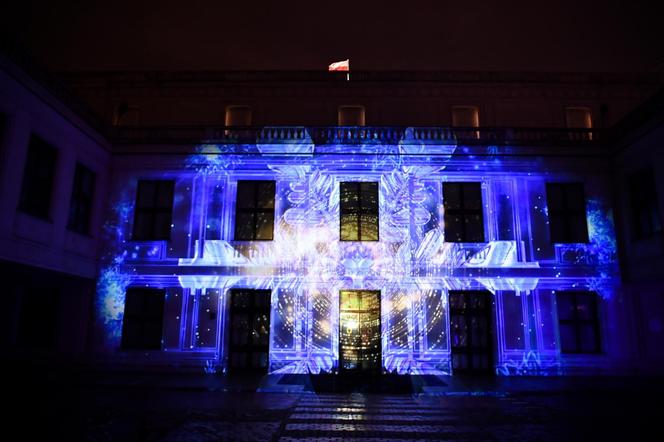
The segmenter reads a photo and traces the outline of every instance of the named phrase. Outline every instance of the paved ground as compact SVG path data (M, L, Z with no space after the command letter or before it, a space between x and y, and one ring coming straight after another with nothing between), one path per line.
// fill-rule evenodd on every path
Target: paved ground
M619 440L623 441L664 440L664 405L661 384L642 385L596 391L580 391L463 392L441 397L410 395L392 395L289 393L257 393L169 387L165 388L144 388L139 385L85 385L69 380L39 378L31 381L22 379L8 385L3 396L10 419L3 429L5 434L18 433L12 440L173 441L322 441L449 440L496 441Z

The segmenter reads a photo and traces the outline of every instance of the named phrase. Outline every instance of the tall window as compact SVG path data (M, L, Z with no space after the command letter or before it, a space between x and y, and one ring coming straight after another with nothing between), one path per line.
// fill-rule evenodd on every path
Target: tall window
M135 105L130 105L127 103L122 103L115 107L112 122L113 126L122 127L134 127L139 125L140 119L140 108Z
M657 233L662 231L662 227L654 178L652 168L647 168L632 175L629 179L629 190L632 218L633 235L634 239L639 239L649 237Z
M597 301L597 295L592 292L561 291L556 293L556 300L559 323L560 345L563 353L596 353L600 351L600 343Z
M338 126L365 126L365 110L364 106L358 105L343 105L338 107Z
M551 240L552 243L579 243L588 242L588 236L584 190L582 183L547 183L546 187L549 223Z
M479 127L479 110L477 106L453 106L452 111L452 123L454 127L471 128ZM465 131L463 132L457 131L457 138L479 138L479 131Z
M572 106L565 109L565 114L567 127L573 129L592 129L592 116L590 108L586 107ZM577 140L592 140L592 132L577 131L575 132L570 132L570 139Z
M21 193L19 205L19 210L30 215L44 219L48 219L49 217L54 174L57 155L56 149L48 143L36 135L32 135L29 144L27 157L25 166Z
M137 189L133 233L133 240L166 240L170 239L172 218L174 182L171 180L139 180Z
M68 223L68 228L73 231L84 234L89 233L89 227L93 200L95 181L95 174L82 164L77 162L75 172L70 207Z
M343 241L379 241L379 216L378 193L378 182L342 182L340 185L340 239Z
M450 242L484 242L484 233L482 199L481 184L477 182L444 182L443 186L444 220L445 241Z
M145 288L129 288L126 292L125 305L122 330L122 339L121 344L123 350L160 350L162 345L163 319L165 294L164 290Z
M236 206L235 229L235 240L272 240L274 228L275 196L275 192L276 186L275 181L258 181L238 180Z
M17 339L17 343L20 347L32 349L53 350L56 344L58 324L58 310L60 299L60 294L56 289L48 288L40 288L26 287L22 295Z
M240 127L245 126L251 126L252 122L252 116L251 107L244 105L231 105L226 107L225 116L225 126L229 127L238 126Z

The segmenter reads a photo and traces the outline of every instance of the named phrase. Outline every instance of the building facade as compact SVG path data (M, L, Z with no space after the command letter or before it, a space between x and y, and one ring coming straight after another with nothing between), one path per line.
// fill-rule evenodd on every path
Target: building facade
M641 336L657 339L656 308L645 331L632 293L620 234L625 204L615 186L620 165L614 153L621 135L607 129L658 87L660 78L579 75L420 73L360 73L350 79L306 73L229 73L225 74L91 75L69 76L70 84L114 129L78 128L98 136L98 147L82 147L100 168L67 165L69 173L35 173L30 165L50 156L48 147L5 136L6 152L24 152L23 166L14 169L13 197L3 196L8 211L32 218L4 231L3 260L75 274L58 260L40 262L55 249L50 244L23 261L11 254L23 244L16 229L38 232L32 217L45 219L43 199L50 199L66 234L92 242L94 294L87 297L90 314L84 316L87 354L96 361L124 366L193 368L227 372L262 371L270 373L339 373L355 371L445 375L476 373L507 375L547 375L631 372L643 368ZM71 195L40 197L35 189L50 179ZM5 91L23 91L28 80L4 79L3 98L19 103ZM658 202L648 221L649 235L661 238ZM9 123L10 134L29 134L40 120L34 116L25 130ZM19 121L22 112L5 104L6 121ZM14 311L14 331L22 328L20 301ZM81 145L65 134L49 144ZM654 290L648 305L661 306L661 295ZM21 163L6 154L4 166ZM35 169L48 171L52 160Z

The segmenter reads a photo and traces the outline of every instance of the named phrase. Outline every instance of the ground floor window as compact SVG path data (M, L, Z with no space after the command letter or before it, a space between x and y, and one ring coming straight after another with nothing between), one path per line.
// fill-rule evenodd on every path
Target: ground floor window
M55 289L35 288L26 288L21 299L21 305L19 321L19 326L17 339L19 347L38 350L52 350L55 346L58 308L59 302L59 294Z
M491 326L491 317L492 305L490 292L480 291L449 291L450 330L452 363L452 369L455 374L472 373L483 373L488 374L493 373L493 352Z
M271 294L270 290L233 289L231 293L231 299L229 341L229 372L234 373L241 373L245 371L254 371L267 372L269 364L269 345Z
M598 353L600 349L599 322L598 317L597 295L593 292L561 291L556 293L556 300L559 324L560 348L563 353Z
M121 348L127 350L160 350L162 346L163 320L165 291L160 289L144 288L129 288L126 293L125 306L122 331L122 339Z

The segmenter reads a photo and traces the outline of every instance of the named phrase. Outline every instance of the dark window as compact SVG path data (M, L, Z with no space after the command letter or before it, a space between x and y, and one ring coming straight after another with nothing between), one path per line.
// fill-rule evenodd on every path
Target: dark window
M455 374L470 373L477 373L490 374L493 370L493 353L491 323L491 309L492 301L490 293L482 291L449 291L450 336L452 360L452 369Z
M648 237L662 231L662 227L654 178L652 168L647 168L631 176L629 180L629 191L632 215L633 233L634 239L639 239Z
M133 240L166 240L170 239L173 204L173 196L174 182L169 180L139 180L137 189L133 233Z
M378 182L342 182L340 185L340 239L343 241L379 241L379 217L378 194Z
M235 229L235 240L272 240L274 227L275 195L276 186L275 181L238 181L237 190L236 208Z
M56 342L57 320L59 293L53 289L35 288L27 288L23 293L21 300L21 304L18 335L18 345L22 348L30 349L49 350L53 349Z
M484 242L483 208L482 203L481 184L476 182L445 182L443 186L444 216L445 242Z
M556 294L557 309L559 322L560 344L563 353L596 353L600 351L600 342L597 303L597 295L592 292L581 292L563 291Z
M30 215L44 219L48 219L50 210L51 198L57 153L56 149L38 136L32 135L30 140L24 172L22 187L19 205L19 210Z
M233 289L231 293L230 329L229 368L232 373L240 373L250 371L266 372L269 364L269 343L271 294L269 290Z
M76 166L69 213L68 228L73 231L84 234L89 233L89 227L94 193L95 179L95 174L82 164L77 163Z
M583 184L579 183L546 183L548 215L551 240L552 243L582 243L588 241L585 200Z
M164 290L145 288L129 288L126 293L125 306L123 321L122 336L122 349L129 350L160 350L162 343L163 319L165 294Z

